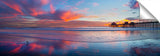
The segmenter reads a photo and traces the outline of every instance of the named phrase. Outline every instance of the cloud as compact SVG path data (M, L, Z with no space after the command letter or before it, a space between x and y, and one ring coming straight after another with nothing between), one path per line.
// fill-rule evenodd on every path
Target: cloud
M1 16L0 17L13 15L19 15L20 13L15 10L11 9L12 8L6 7L4 8L0 7L0 14Z
M85 9L75 11L75 12L80 13L88 13L88 10L91 8L83 8Z
M133 7L138 8L139 7L139 3L137 1Z
M38 22L36 21L25 21L25 23L22 22L24 21L18 21L4 22L0 22L1 25L4 25L0 27L14 27L16 28L21 27L19 28L28 27L68 27L66 28L71 27L99 27L97 26L101 27L99 26L103 27L107 25L104 25L108 22L104 22L92 21L71 21L67 22L55 21L40 20Z
M132 9L139 9L139 3L135 0L129 0L131 1L127 3L122 5L122 6L126 7L130 7Z
M121 5L125 7L129 7L129 6L128 2L127 4L126 4Z
M41 0L42 5L44 5L49 4L50 0Z
M76 6L80 5L80 4L84 3L84 0L80 0L82 1L78 1L76 4Z
M0 5L5 5L5 6L3 6L4 8L3 9L8 9L8 10L5 10L7 12L7 11L12 11L12 12L16 11L17 12L18 12L17 15L30 15L31 14L31 15L42 14L42 12L41 12L42 11L41 8L43 5L41 3L39 3L39 1L36 1L36 0L0 0L0 1L2 4L0 4ZM37 12L40 12L40 13L37 13ZM2 9L0 9L1 11ZM38 11L36 11L37 9ZM8 7L10 7L8 8ZM10 9L9 9L10 8ZM40 11L41 10L41 11Z
M23 16L29 16L34 18L43 19L47 19L58 20L67 21L65 22L73 20L78 19L84 16L84 14L81 14L75 11L73 11L70 9L66 10L68 9L64 10L60 9L55 10L57 9L53 6L55 5L49 2L54 1L52 0L39 0L41 1L33 0L0 0L0 16L1 14L0 18L12 18L16 17L15 18L20 15ZM48 11L44 10L43 7L44 6L48 6L50 10ZM81 1L79 1L78 4L84 3L83 2L83 0ZM65 3L67 0L64 0L63 2ZM61 2L62 2L62 1L58 1ZM74 8L77 9L79 8Z
M0 17L0 19L5 19L11 18L15 18L15 16L6 16L4 17ZM1 20L1 21L2 21L3 20Z
M8 12L10 14L10 13L15 15L15 14L23 14L22 10L21 10L22 8L19 6L19 4L16 4L16 2L12 0L10 2L9 0L0 0L1 1L1 4L0 5L3 5L3 6L1 6L0 10L3 10L3 12L6 12L5 14ZM15 11L17 11L15 12ZM1 12L2 12L2 11ZM13 12L13 13L12 13ZM2 13L1 14L2 14Z
M47 12L41 10L37 10L33 8L33 10L31 7L30 11L31 11L30 15L35 16L42 15L43 14L47 14Z
M63 10L59 9L57 10L56 10L54 14L50 14L38 15L37 18L46 19L60 20L67 21L65 22L69 21L81 18L82 17L84 17L84 14L80 14L72 11L70 10Z
M95 7L100 5L99 4L95 2L96 3L93 3L94 8Z
M139 7L139 3L135 0L131 0L129 4L130 8L133 9L138 9Z
M72 11L59 11L61 14L58 13L58 14L55 15L59 16L62 20L64 20L64 21L70 21L70 20L78 19L79 18L85 16L81 14L77 14L78 13L72 12ZM60 14L58 15L58 14ZM60 15L60 16L59 16Z
M50 10L51 14L55 13L55 9L51 3L50 5Z

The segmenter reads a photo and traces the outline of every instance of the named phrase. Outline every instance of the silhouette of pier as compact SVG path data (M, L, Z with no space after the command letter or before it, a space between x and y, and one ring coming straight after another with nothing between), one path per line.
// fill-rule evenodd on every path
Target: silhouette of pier
M156 28L160 27L160 23L157 21L153 21L155 22L138 22L134 23L136 22L132 22L128 23L130 22L125 22L122 24L117 24L114 22L109 26L114 27L149 27Z

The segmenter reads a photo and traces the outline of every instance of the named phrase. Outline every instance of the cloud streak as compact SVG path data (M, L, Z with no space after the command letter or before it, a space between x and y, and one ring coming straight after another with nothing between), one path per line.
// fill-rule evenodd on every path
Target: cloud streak
M30 16L41 19L47 19L58 20L62 20L67 22L68 21L74 20L76 19L80 19L78 18L83 17L83 14L80 14L71 10L65 10L59 9L55 10L57 9L55 8L53 3L50 2L53 0L39 0L41 1L33 0L0 0L0 4L1 3L0 5L5 5L4 6L0 6L0 15L4 15L2 16L0 16L0 18L2 18L13 18L8 16L8 17L7 16L7 15L16 16L14 17L22 15L20 16ZM42 7L47 6L49 5L49 9L51 10L47 11ZM81 4L83 1L79 1L77 5ZM4 17L5 15L6 17Z
M60 20L62 20L66 22L69 21L74 20L85 16L82 14L77 13L70 10L63 10L59 9L57 10L56 10L54 14L47 14L36 16L37 18L46 19Z

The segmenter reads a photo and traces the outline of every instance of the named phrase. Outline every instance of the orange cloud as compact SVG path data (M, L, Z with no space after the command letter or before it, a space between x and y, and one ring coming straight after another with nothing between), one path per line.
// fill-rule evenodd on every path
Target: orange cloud
M33 15L31 16L36 16L44 14L48 13L47 12L34 9L34 8L29 9L33 12L29 14Z
M63 13L60 17L62 19L67 22L68 21L74 20L84 16L85 15L74 13L76 12L69 11L67 11Z

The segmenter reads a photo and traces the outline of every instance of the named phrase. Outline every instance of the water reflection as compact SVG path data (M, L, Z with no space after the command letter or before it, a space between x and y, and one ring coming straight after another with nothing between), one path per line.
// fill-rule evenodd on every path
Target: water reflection
M130 51L132 56L136 56L134 55L141 56L155 56L153 55L159 56L160 54L160 47L153 47L143 48L137 47L133 47L133 49L132 47Z
M31 38L49 39L50 40L65 40L70 41L85 42L108 42L123 41L138 40L149 39L156 38L160 38L157 36L160 36L159 34L160 32L159 30L149 30L133 31L62 31L46 30L15 30L7 29L5 30L0 30L0 33L4 35L4 34L8 36L22 37Z
M36 41L29 41L29 44L27 44L27 41L19 42L21 39L17 39L18 41L13 41L1 40L0 43L0 54L4 56L8 55L13 56L21 55L22 56L28 55L31 56L49 56L55 55L56 56L67 56L65 55L71 56L75 56L82 55L86 56L91 55L89 56L105 55L109 56L113 55L126 56L139 56L148 55L153 56L151 55L158 56L160 53L160 40L150 40L152 39L146 40L128 41L120 42L116 42L100 43L91 43L79 42L75 42L60 40L52 40L36 39ZM114 44L114 45L111 44L115 43Z
M34 55L32 56L37 55L58 55L56 54L61 55L61 54L63 55L67 54L69 51L78 49L79 48L88 48L88 47L87 43L80 43L79 45L77 41L75 45L75 42L59 40L48 40L36 39L36 41L32 41L28 43L30 44L27 43L27 41L22 42L10 41L0 41L0 45L1 49L0 54L6 55L10 54L11 55L16 55L14 56L19 55ZM22 39L18 39L16 40L20 40Z
M160 54L160 41L158 35L160 32L158 31L50 31L26 30L2 30L0 32L0 54L3 56L54 56L52 55L57 56L92 56L143 56L147 55L152 56L159 56Z

